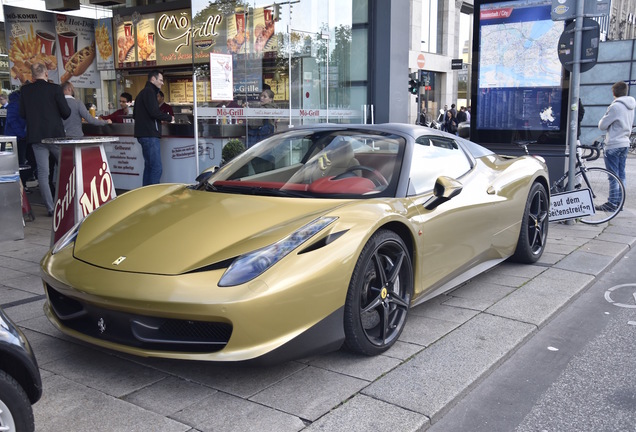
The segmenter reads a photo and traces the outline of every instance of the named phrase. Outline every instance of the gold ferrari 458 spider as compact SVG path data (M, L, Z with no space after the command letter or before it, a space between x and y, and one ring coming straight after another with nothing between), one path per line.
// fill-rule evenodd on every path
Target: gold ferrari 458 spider
M507 259L531 264L542 256L547 236L549 202L547 169L540 157L502 157L470 141L425 127L395 124L373 125L343 125L325 124L280 132L240 154L216 172L203 172L194 184L163 184L144 187L124 194L96 210L59 240L41 262L47 300L44 310L53 324L66 334L92 344L140 356L219 361L254 361L277 362L341 348L368 355L383 353L399 339L411 307L448 290Z

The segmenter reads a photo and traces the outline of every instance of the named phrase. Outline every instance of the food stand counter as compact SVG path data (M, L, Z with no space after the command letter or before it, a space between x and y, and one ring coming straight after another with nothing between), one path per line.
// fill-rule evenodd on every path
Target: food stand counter
M86 136L104 136L117 137L119 142L103 144L107 156L115 188L122 190L131 190L142 186L144 163L141 147L134 136L134 123L118 123L101 126L83 124L83 131ZM192 183L198 174L195 157L194 125L180 123L162 124L161 152L163 172L162 171L161 183ZM215 124L215 121L199 123L199 144L198 148L199 172L209 167L221 164L222 146L232 138L244 139L247 127L243 124Z

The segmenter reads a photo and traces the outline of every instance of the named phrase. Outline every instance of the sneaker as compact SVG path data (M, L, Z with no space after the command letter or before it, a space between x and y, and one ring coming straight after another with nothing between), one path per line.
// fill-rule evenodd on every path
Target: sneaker
M595 208L597 211L612 212L616 211L617 207L617 206L609 202L607 202L601 205L596 205Z

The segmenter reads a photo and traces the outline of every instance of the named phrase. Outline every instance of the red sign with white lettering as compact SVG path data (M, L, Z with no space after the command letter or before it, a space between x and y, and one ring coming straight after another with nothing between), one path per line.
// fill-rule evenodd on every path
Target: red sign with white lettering
M75 208L76 186L76 174L74 162L74 150L72 146L62 146L60 151L59 179L58 184L57 199L54 206L53 223L53 241L55 242L74 226L75 222Z

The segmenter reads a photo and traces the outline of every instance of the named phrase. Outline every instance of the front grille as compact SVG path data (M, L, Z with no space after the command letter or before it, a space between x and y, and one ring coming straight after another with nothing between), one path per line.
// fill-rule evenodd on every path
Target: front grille
M143 349L179 352L214 352L219 351L225 347L232 333L232 325L228 323L184 320L145 316L105 309L67 297L47 284L47 293L53 312L63 325L78 332L94 338Z

